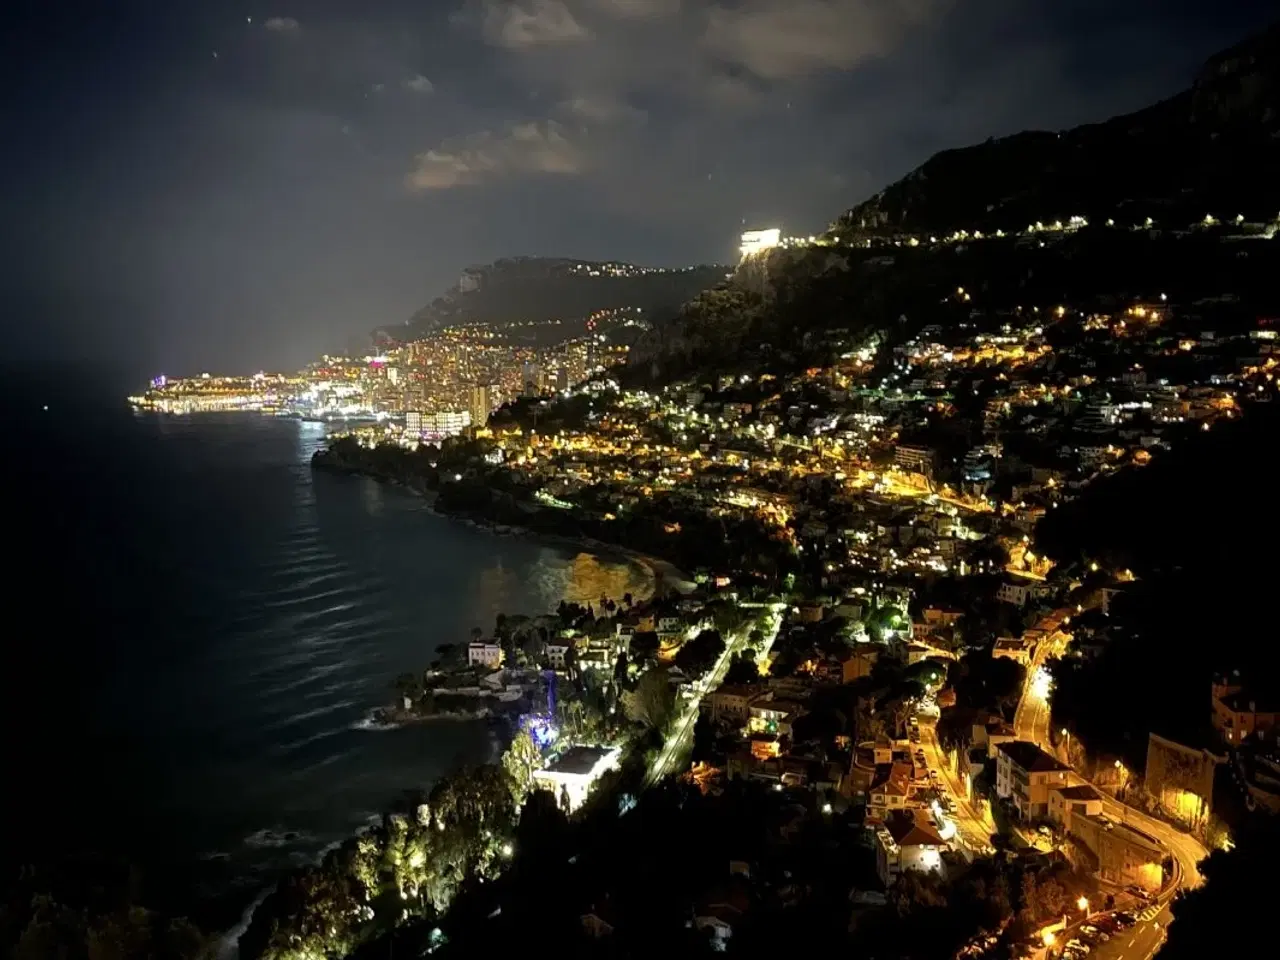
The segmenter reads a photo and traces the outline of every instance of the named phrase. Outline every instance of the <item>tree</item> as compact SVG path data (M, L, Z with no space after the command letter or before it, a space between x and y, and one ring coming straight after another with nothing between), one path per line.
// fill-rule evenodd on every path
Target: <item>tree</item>
M747 652L734 654L725 675L724 682L728 684L749 684L760 681L759 669L754 657Z
M1280 853L1280 824L1272 817L1260 815L1258 819L1248 821L1238 833L1233 850L1215 850L1199 867L1206 882L1173 902L1174 921L1169 925L1167 941L1159 955L1168 960L1191 960L1223 953L1222 926L1224 916L1231 918L1232 934L1241 943L1267 943L1274 937L1271 914L1274 909L1274 888L1263 879L1271 875Z
M503 767L509 779L512 798L516 807L523 803L532 785L533 774L540 768L542 759L541 753L528 730L521 729L515 736L503 756L502 761Z
M654 657L659 652L660 642L657 633L652 631L633 632L629 645L630 660L637 663Z
M682 646L675 656L675 665L688 676L699 677L708 672L725 650L725 644L720 632L712 630L703 630L692 640Z
M675 704L675 695L665 671L651 668L640 676L635 688L622 694L623 709L629 720L655 730L663 730L671 718Z

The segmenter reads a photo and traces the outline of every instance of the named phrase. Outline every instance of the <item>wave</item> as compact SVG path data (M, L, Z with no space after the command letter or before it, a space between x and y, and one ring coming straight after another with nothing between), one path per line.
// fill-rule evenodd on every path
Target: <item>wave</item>
M309 588L320 584L322 580L338 579L341 575L332 573L321 578L296 583L293 588L282 594L283 598L262 604L265 609L274 610L309 603L334 597L340 597L363 591L361 584L345 583L341 586L318 592L311 592Z
M274 828L264 828L249 835L242 841L244 845L256 849L279 849L306 843L312 839L309 835L301 831L285 830Z
M379 732L399 729L403 724L385 719L381 708L372 709L365 717L355 721L349 729L374 732Z
M239 946L239 941L249 927L255 912L272 892L274 886L269 886L262 889L252 902L246 907L238 923L227 931L219 938L214 954L215 960L238 960L240 955Z

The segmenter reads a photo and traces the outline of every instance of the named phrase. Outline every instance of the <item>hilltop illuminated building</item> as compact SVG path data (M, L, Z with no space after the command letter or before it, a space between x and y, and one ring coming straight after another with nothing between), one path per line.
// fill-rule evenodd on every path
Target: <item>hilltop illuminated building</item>
M778 245L781 237L780 229L776 228L746 231L741 235L740 252L742 257L746 258L773 248Z

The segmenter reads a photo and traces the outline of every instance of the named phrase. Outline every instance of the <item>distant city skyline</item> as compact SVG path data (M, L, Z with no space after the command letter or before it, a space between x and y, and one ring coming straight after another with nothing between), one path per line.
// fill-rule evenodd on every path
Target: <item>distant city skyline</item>
M124 0L113 5L21 3L6 15L7 152L3 160L2 292L8 353L23 360L72 359L144 372L292 368L364 330L400 323L455 282L463 267L513 255L563 256L665 266L734 261L741 231L764 226L806 235L944 148L1033 127L1059 128L1133 109L1187 86L1204 57L1262 25L1265 12L1243 0L1073 4L1070 11L1003 0L871 2L867 0L452 0L448 2L274 3L156 5Z

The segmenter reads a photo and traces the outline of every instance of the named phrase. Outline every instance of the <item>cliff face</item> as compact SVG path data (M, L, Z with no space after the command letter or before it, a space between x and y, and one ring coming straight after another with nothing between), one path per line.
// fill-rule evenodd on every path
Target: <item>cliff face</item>
M1193 123L1212 127L1235 125L1258 125L1273 136L1280 132L1280 23L1268 30L1210 58L1191 89L1190 119Z
M804 285L829 275L842 273L850 269L850 252L827 247L808 248L776 248L743 260L726 282L703 292L683 305L675 316L657 317L652 328L643 334L630 350L629 363L653 378L660 378L665 370L708 354L730 354L742 347L749 337L760 335L775 316L781 298L785 299L797 284Z
M635 306L647 312L673 308L726 278L726 267L707 265L671 270L650 269L617 262L595 262L553 258L524 257L504 259L486 266L467 268L455 286L408 319L405 330L386 331L396 338L419 336L451 323L471 321L500 322L556 318L565 319L580 318L598 310Z

